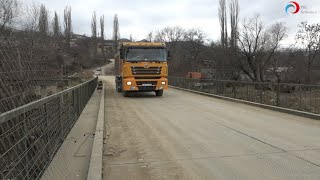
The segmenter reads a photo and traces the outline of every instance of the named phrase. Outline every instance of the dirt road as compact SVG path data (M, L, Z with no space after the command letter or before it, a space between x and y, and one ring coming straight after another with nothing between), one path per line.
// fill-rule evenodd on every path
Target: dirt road
M275 179L320 179L320 121L313 120L254 107L230 102L182 91L171 89L165 92L163 97L157 97L152 93L145 93L126 98L116 92L114 88L114 77L100 76L106 83L106 97L105 101L107 134L106 148L104 152L104 179L137 179L141 180L154 179Z
M113 63L115 63L114 59L109 59L111 62L108 64L102 67L102 71L101 69L102 75L104 75L110 76L114 75L114 68L115 64Z

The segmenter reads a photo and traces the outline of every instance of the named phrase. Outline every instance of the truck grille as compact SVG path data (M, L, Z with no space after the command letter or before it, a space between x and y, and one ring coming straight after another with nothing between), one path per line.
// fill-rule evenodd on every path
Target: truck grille
M162 67L151 67L147 68L141 67L131 67L132 74L135 75L160 75L161 73Z
M149 84L153 86L156 86L157 85L157 81L138 81L135 83L139 86L140 86L148 84L149 86Z
M150 77L146 76L148 77L145 76L143 77L135 77L135 79L160 79L162 77L154 77L152 76Z

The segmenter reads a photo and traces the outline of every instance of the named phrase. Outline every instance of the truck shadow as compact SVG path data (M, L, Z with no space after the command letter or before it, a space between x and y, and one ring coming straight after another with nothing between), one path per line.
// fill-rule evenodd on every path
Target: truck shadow
M135 92L133 93L129 93L128 97L124 97L127 98L162 98L157 96L156 96L154 92Z

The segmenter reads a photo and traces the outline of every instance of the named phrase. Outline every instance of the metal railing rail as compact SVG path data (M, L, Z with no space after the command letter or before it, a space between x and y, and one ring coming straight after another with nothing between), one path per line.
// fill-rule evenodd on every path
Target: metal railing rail
M275 106L296 110L307 112L311 113L320 114L320 85L298 84L283 83L263 82L251 82L231 81L225 80L203 79L193 79L182 77L169 77L169 84L173 86L208 93L252 102Z
M98 79L95 78L91 80L74 87L36 101L30 103L4 113L0 114L0 179L21 179L25 180L34 179L40 179L42 174L50 163L59 148L75 123L96 88Z

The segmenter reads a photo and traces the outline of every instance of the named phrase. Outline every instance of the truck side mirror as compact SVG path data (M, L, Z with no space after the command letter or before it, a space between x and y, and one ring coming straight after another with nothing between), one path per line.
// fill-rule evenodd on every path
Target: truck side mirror
M125 57L125 52L123 48L121 48L119 52L120 52L120 59L124 59Z
M171 55L171 51L168 51L167 54L167 60L171 60L172 56Z
M120 59L124 59L124 53L122 52L120 52Z

